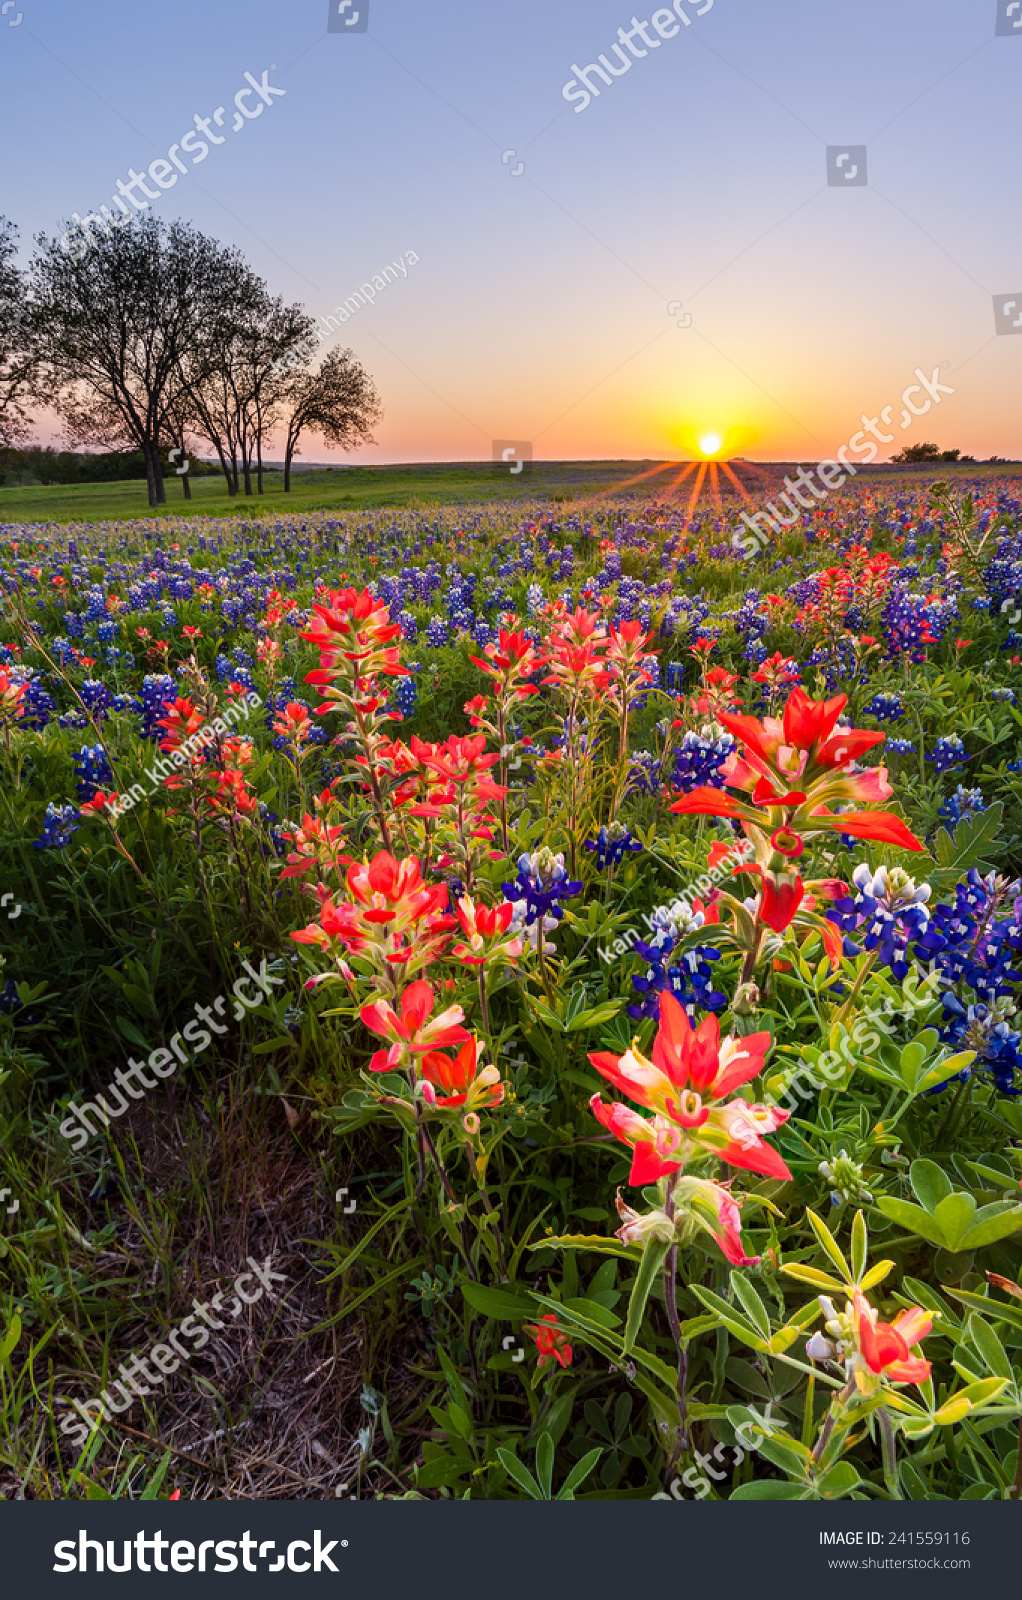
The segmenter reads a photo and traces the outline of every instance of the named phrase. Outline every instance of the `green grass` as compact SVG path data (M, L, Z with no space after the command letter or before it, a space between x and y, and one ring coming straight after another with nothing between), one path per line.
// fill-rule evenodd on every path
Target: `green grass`
M486 462L343 467L293 473L291 493L284 494L282 472L265 472L263 496L229 498L222 476L192 479L192 501L185 501L179 480L173 473L166 479L167 504L154 511L149 508L145 480L90 484L0 488L0 524L122 520L149 516L241 515L409 506L415 504L472 504L521 500L524 506L538 498L584 498L611 489L647 470L652 463L619 461L588 463L539 463L517 477Z
M172 473L166 480L168 504L153 511L148 505L145 480L130 480L107 483L0 488L0 524L120 521L147 517L253 515L392 507L520 502L526 508L540 500L584 502L631 484L652 496L663 495L674 473L653 474L653 461L537 462L517 477L486 462L344 467L295 472L290 493L285 495L281 471L264 473L264 495L229 497L222 476L192 479L192 501L185 501L179 479ZM978 467L925 464L917 467L859 469L871 477L933 478L935 474L955 478L976 475ZM764 481L782 477L792 464L772 463L737 469L751 500L759 502ZM983 467L985 477L1015 476L1017 467ZM727 479L721 485L729 493Z

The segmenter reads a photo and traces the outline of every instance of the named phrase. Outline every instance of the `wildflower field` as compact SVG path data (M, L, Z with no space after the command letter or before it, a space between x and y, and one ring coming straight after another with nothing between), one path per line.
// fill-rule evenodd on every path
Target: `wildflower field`
M1 526L0 831L0 1485L6 1498L1017 1499L1022 1483L1022 886L1022 477L974 468L946 483L874 470L742 560L755 493L674 498L647 486L443 507Z

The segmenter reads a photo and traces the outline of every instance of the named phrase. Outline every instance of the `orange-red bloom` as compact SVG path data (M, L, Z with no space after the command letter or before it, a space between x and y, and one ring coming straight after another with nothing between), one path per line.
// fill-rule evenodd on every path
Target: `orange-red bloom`
M525 1324L524 1329L535 1341L537 1348L537 1368L542 1368L552 1356L563 1368L569 1366L572 1361L572 1348L565 1333L559 1329L557 1313L546 1313L538 1324Z
M682 1168L696 1152L716 1155L734 1166L786 1179L792 1176L782 1159L762 1138L785 1122L789 1114L774 1107L754 1105L737 1098L721 1105L723 1098L762 1072L771 1036L766 1032L721 1040L717 1018L710 1015L694 1030L684 1009L668 991L660 995L660 1025L649 1060L642 1055L636 1043L620 1057L607 1052L591 1052L589 1059L596 1070L639 1105L656 1113L651 1122L621 1104L605 1104L598 1094L589 1102L594 1115L618 1138L633 1149L632 1184L643 1184Z

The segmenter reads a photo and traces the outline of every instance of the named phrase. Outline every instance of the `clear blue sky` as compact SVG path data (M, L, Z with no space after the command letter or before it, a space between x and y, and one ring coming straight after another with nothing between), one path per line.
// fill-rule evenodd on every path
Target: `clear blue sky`
M533 439L537 457L688 455L705 431L720 432L727 451L764 459L828 455L885 405L898 402L918 365L957 391L880 453L926 437L979 454L1018 454L1022 337L997 336L992 296L1022 291L1022 215L1019 198L1022 37L994 37L996 0L860 0L856 6L770 0L684 0L691 24L653 48L579 114L562 97L563 84L612 45L634 16L625 0L528 0L501 6L475 0L369 0L368 32L327 33L327 0L179 0L171 7L114 0L20 0L0 18L1 211L20 225L24 259L33 233L111 201L117 181L163 157L199 117L225 106L220 144L152 204L240 246L274 289L324 315L387 264L413 251L420 259L337 335L373 371L387 411L371 460L482 458L496 437ZM828 186L825 148L846 143L868 146L868 185ZM265 71L287 93L233 134L234 94Z

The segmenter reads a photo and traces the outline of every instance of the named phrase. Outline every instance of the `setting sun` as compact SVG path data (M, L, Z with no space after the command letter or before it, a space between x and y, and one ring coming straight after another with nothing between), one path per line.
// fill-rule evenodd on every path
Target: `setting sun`
M721 448L722 442L722 437L715 433L709 433L699 438L699 448L703 455L709 457L717 454Z

